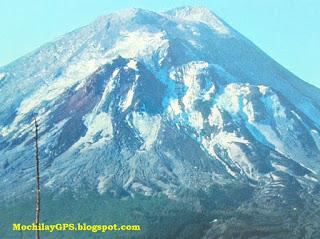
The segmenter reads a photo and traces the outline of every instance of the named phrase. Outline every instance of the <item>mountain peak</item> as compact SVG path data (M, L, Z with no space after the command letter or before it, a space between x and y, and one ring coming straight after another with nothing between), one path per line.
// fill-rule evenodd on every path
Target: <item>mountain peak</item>
M207 13L213 14L213 13L209 8L201 6L181 6L183 7L178 7L168 11L169 12L189 12L190 14L194 12L198 12Z
M176 8L174 9L166 12L165 14L177 19L194 22L200 22L204 23L208 25L216 31L217 33L222 34L230 34L230 30L228 26L221 20L209 9L205 7L197 6L188 6L184 7Z
M120 19L125 19L129 20L136 17L141 16L154 16L158 17L159 15L158 13L148 10L140 8L130 7L132 8L127 8L120 10L116 12L111 13L98 17L97 21L100 21L101 19L104 21L107 19L113 19L116 21L118 21Z

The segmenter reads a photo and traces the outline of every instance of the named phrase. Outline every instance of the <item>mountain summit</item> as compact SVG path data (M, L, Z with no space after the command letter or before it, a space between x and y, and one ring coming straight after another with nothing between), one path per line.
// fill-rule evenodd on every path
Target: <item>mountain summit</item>
M33 187L34 171L32 118L36 114L40 122L40 138L42 182L44 190L61 192L68 188L76 191L84 184L101 194L112 193L122 196L138 194L149 196L164 194L173 199L182 188L189 191L208 190L214 185L241 183L253 188L256 202L272 201L273 195L281 195L283 201L299 200L319 188L320 160L320 90L306 83L288 71L206 8L186 7L160 13L138 9L131 9L101 17L89 25L71 32L0 69L0 158L0 185L3 198L22 197Z

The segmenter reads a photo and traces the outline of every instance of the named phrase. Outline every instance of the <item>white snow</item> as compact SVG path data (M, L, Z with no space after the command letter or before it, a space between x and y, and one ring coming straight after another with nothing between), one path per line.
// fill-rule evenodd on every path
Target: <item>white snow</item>
M223 125L223 119L221 114L217 106L218 105L214 105L211 109L211 112L208 118L209 125L212 126L216 126L220 129L222 129Z
M288 172L288 169L285 167L277 163L271 163L272 167L273 167L278 170L284 172Z
M209 76L207 73L209 66L208 62L200 61L196 62L191 62L185 65L180 68L173 70L169 72L170 79L178 84L184 84L186 92L180 92L172 85L173 93L170 93L171 100L169 101L169 105L167 109L167 114L168 112L170 118L192 127L198 132L203 129L205 120L201 112L195 109L195 105L198 100L209 101L215 91L215 87L213 83L209 78ZM178 95L183 95L183 97L178 99L175 97ZM163 82L167 83L166 81Z
M299 113L294 112L296 111L291 110L291 113L295 115L296 116L299 121L300 119L300 122L304 123L301 117L299 117L301 116L297 114Z
M158 132L161 125L161 116L157 115L153 116L151 116L144 112L140 113L141 112L133 112L132 115L132 122L133 126L137 129L138 132L140 137L144 140L144 144L142 148L143 149L147 150L151 148L151 147L155 141L158 135Z
M128 91L125 98L120 102L120 107L123 112L131 106L133 98L134 98L135 89L138 81L140 77L141 76L137 74L135 78L135 80L131 87ZM128 64L129 65L131 65L131 67L136 67L136 61L131 60Z
M217 160L221 162L224 166L226 170L231 176L236 177L237 175L229 166L229 165L224 162L216 153L214 147L216 144L216 142L215 141L210 138L212 137L207 137L203 139L201 143L206 151L213 157Z
M203 126L204 120L202 115L201 112L197 111L193 111L189 113L188 118L191 126L198 130L204 129L203 128Z
M219 107L224 109L228 111L230 113L235 114L239 112L240 110L240 96L242 93L242 89L241 85L233 83L228 85L227 86L224 90L223 94L220 95L217 100L217 103Z
M182 101L186 109L192 109L194 104L197 99L202 98L203 98L203 94L207 93L205 88L203 93L201 86L200 85L201 81L205 80L201 75L208 67L209 66L207 62L192 62L186 65L185 65L181 72L178 72L178 74L183 74L182 76L182 80L184 84L187 88L187 91L182 99ZM208 83L210 82L205 82Z
M250 100L249 102L245 99L244 98L243 112L247 115L248 119L249 124L250 123L253 123L255 120L255 111L253 107L253 104Z
M320 151L320 137L319 132L313 129L312 131L311 129L311 134L316 145L319 151Z
M0 82L2 80L6 77L6 73L0 72Z
M105 112L99 112L98 114L90 113L90 114L86 116L84 121L86 126L88 130L85 136L81 137L77 143L78 145L80 144L84 144L88 147L86 148L100 147L104 146L113 136L113 130L112 119L111 115ZM97 139L94 138L97 137Z
M106 54L107 57L111 57L116 55L120 55L125 58L130 58L141 59L149 64L153 64L153 60L152 58L155 51L159 51L160 58L164 58L166 54L169 44L165 32L149 32L148 29L142 29L135 31L131 32L127 31L120 32L121 37L115 44ZM132 66L133 63L129 64Z
M319 180L319 179L313 176L309 175L304 175L304 179L305 178L314 182L317 182L318 184Z
M17 116L14 120L14 122L1 133L6 134L16 129L27 113L31 112L41 106L42 102L46 101L50 102L56 99L72 85L76 84L80 80L78 79L83 79L98 68L99 65L103 64L104 60L100 61L88 60L90 61L81 61L75 64L68 69L66 75L62 76L57 80L53 82L49 85L43 85L40 89L36 91L31 95L23 100L17 110Z
M120 106L122 110L123 111L124 111L131 105L134 95L135 86L132 86L129 90L127 94L125 99L124 99L122 103L121 101L121 106Z
M169 105L168 108L168 112L172 117L181 113L182 112L181 107L179 103L179 100L178 99L175 99L171 100Z
M105 176L99 176L98 181L97 189L100 194L102 194L106 192L106 188L108 180L109 179Z
M215 85L212 85L210 89L206 92L205 91L204 97L203 95L204 100L209 101L211 100L213 95L216 91L216 89Z
M267 95L265 94L267 93L269 88L268 87L263 85L259 85L258 87L261 94L262 93L263 95Z
M233 133L226 132L222 132L217 135L214 136L214 141L217 143L223 144L236 143L246 144L250 144L250 142L246 139L242 137L237 136L236 133L232 132Z
M250 161L246 155L242 150L238 144L251 144L248 140L238 136L234 133L230 133L222 131L216 135L212 135L202 140L202 144L209 154L218 159L219 159L214 150L214 146L216 145L220 146L225 149L228 153L229 157L234 161L235 166L245 171L247 175L254 177L254 170ZM233 176L237 175L224 163L228 172Z
M224 35L229 35L230 31L228 27L221 22L213 13L206 8L198 7L185 7L166 13L173 17L180 20L195 22L201 22L206 24L212 28L216 33Z
M98 112L101 108L103 104L106 100L110 93L111 93L115 86L115 77L114 77L110 79L105 87L105 88L100 101L94 109L93 112ZM117 76L116 74L115 76Z
M132 69L137 70L138 70L137 65L137 61L131 59L128 63L127 66Z
M281 177L280 177L273 173L271 173L270 176L271 176L273 181L281 181L282 180Z
M133 184L132 182L131 188L135 191L139 192L143 192L145 196L151 196L153 192L153 190L151 188L144 185L140 183L136 182L134 182Z
M272 127L269 125L267 125L255 123L256 124L252 124L261 134L269 144L274 146L276 151L285 155L287 155L287 151L285 146L283 142L279 137ZM256 135L255 135L258 140L261 137Z
M119 74L120 70L121 69L117 69L113 71L115 72L112 73L112 78L114 78Z

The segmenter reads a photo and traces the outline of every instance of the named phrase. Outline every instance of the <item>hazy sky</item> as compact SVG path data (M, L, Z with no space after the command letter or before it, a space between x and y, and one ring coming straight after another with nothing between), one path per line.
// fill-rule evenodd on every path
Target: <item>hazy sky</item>
M0 65L4 65L40 46L44 43L54 39L63 34L89 23L99 16L128 7L136 7L159 11L166 10L179 6L192 5L208 7L233 27L247 37L285 67L304 80L320 87L320 26L320 0L201 0L184 1L180 0L137 0L133 1L123 0L114 1L104 0L33 0L29 1L17 0L0 0Z

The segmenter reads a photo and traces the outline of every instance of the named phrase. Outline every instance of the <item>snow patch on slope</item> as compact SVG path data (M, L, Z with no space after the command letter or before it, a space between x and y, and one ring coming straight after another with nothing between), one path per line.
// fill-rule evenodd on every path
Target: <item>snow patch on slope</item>
M311 130L311 134L316 145L319 151L320 151L320 137L319 132L315 130Z
M6 77L6 73L0 72L0 82L2 80Z
M133 118L132 119L132 123L135 128L138 132L140 137L144 140L144 144L142 148L147 150L150 149L154 142L155 142L158 135L158 132L161 125L161 118L159 115L153 116L151 116L144 112L133 112L132 114Z
M125 98L120 102L120 107L122 111L123 112L131 106L134 96L135 91L137 84L138 79L139 81L140 75L136 75L134 83L132 85L128 91ZM137 62L133 60L130 60L127 65L127 67L128 67L135 70L136 71L138 70L137 66Z
M100 113L96 115L91 113L92 114L87 115L84 122L88 130L85 136L81 138L78 142L79 143L85 143L89 148L96 147L103 147L113 136L113 128L112 119L111 115L105 112L100 112Z
M267 142L267 143L273 146L274 146L275 150L280 153L284 155L288 155L286 153L286 149L284 144L281 140L278 135L270 125L266 125L257 123L252 123L251 125L256 129L255 131L251 131L251 132L255 137L257 139L261 141L259 142L263 142L265 139ZM259 132L259 134L255 134L254 132ZM260 137L263 136L263 138Z
M183 102L186 109L190 109L193 107L194 103L197 99L201 98L202 94L201 95L202 91L201 82L202 78L198 76L209 67L207 62L192 62L184 67L182 71L183 75L182 79L184 84L187 88L187 91L182 99L182 103Z
M134 95L135 89L135 85L133 85L129 90L125 98L121 103L120 106L123 112L124 111L132 104L132 102Z
M180 68L172 70L169 73L170 78L177 85L180 87L174 87L174 93L173 93L167 109L167 112L170 118L187 125L193 127L198 132L203 129L205 121L203 114L197 108L197 101L210 101L216 89L214 83L209 77L208 71L209 67L209 63L202 61L195 62L191 62L184 65ZM182 97L178 99L174 98L179 96L182 95Z
M169 115L173 116L172 117L176 115L179 115L182 111L180 103L179 105L179 101L178 99L174 99L172 100L171 100L167 110Z
M137 61L131 59L128 63L127 66L132 69L134 70L138 70L137 65Z
M250 87L247 85L240 84L234 83L230 83L232 84L228 84L224 89L224 92L218 97L217 101L217 105L221 108L222 108L232 114L238 114L242 106L242 97L246 95L250 94Z
M191 113L190 111L189 117L188 115L189 121L191 126L198 130L204 129L203 128L204 120L201 112L197 111L192 111Z
M219 128L220 129L224 128L223 127L223 119L218 107L216 106L218 105L214 105L211 109L210 115L208 117L208 122L210 126L215 126Z
M151 32L146 29L141 29L136 31L130 32L127 31L121 32L121 36L119 40L115 44L115 45L111 50L106 53L107 57L115 56L116 55L120 55L125 58L137 58L142 60L145 62L153 65L153 60L154 52L159 52L159 60L165 58L167 51L169 47L169 42L166 36L165 32ZM134 67L132 63L130 63L131 67Z
M212 28L217 33L223 35L229 35L230 33L230 29L221 21L212 12L206 8L200 7L186 7L182 8L179 8L175 10L166 13L176 19L187 21L196 22L201 22L206 24Z
M212 134L202 139L201 143L205 150L213 157L221 162L225 167L227 171L231 176L236 177L237 175L230 166L229 164L232 163L236 167L240 169L244 169L248 175L252 176L253 169L249 160L246 155L242 150L238 144L249 144L250 142L242 137L238 137L235 133L221 132L216 135ZM224 161L227 159L222 159L216 154L215 147L223 148L228 154L229 158L230 158L235 162L230 162L228 164Z
M107 98L112 91L115 87L115 79L118 75L119 73L119 69L117 69L113 72L112 77L108 82L105 88L100 101L96 106L93 111L94 112L96 113L101 110L102 107Z
M98 181L97 189L100 194L102 194L106 192L106 187L108 182L108 178L105 176L99 176Z

